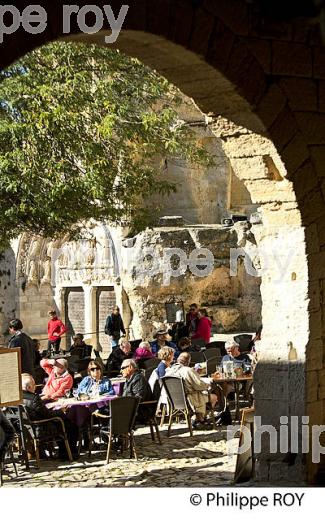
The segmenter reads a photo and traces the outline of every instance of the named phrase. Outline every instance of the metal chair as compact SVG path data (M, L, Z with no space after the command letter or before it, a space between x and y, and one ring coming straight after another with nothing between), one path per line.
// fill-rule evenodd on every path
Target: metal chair
M134 354L135 351L139 346L142 341L142 339L136 339L138 340L133 340L129 341L129 342L131 346L131 350Z
M154 357L155 358L145 359L141 359L137 361L137 366L138 364L139 369L146 370L151 368L154 369L159 365L160 361L158 358Z
M206 361L207 367L207 375L210 375L215 372L216 368L217 365L221 363L222 358L220 349L214 348L204 351L204 357Z
M240 350L243 353L249 352L250 351L250 347L249 346L252 340L253 336L252 334L248 334L244 333L246 334L242 334L235 336L234 335L234 340L239 344Z
M191 344L192 342L192 346L196 346L201 348L206 346L204 345L206 345L204 340L202 339L192 339Z
M68 367L69 373L78 373L79 371L80 361L84 361L82 360L80 360L79 356L75 355L73 355L68 358Z
M188 404L185 392L183 380L177 377L171 377L167 376L162 379L163 386L167 394L170 405L170 410L168 430L167 435L170 436L173 419L180 415L184 416L187 422L189 430L190 436L193 436L192 426L191 422L191 418L192 410Z
M14 457L12 445L16 436L15 430L9 420L4 416L0 409L0 488L3 484L3 472L5 464L6 455L9 455L11 464L13 464L16 476L18 477L17 469Z
M203 352L203 354L206 360L211 359L209 358L220 357L221 359L221 350L218 348L209 348Z
M139 403L138 413L141 415L144 415L144 424L149 426L152 441L155 442L155 432L157 437L158 442L161 446L162 443L160 435L159 427L156 418L156 411L158 403L158 400L153 400L151 401L144 401Z
M133 432L134 424L139 404L139 398L133 397L122 397L111 400L109 404L110 408L109 415L106 415L97 411L92 414L91 419L89 450L89 457L91 457L92 448L94 439L94 434L97 429L100 436L108 436L108 444L106 456L106 464L109 463L111 447L114 438L121 438L125 441L128 440L130 449L130 458L137 458L134 441ZM94 420L99 420L100 422L97 426ZM105 426L101 425L102 422L108 423Z
M51 444L55 441L62 441L64 442L68 457L71 463L73 460L63 420L59 417L55 417L48 419L44 419L36 421L32 421L29 419L28 412L25 406L21 405L17 407L11 407L10 409L16 425L18 421L19 434L21 441L23 460L24 458L27 470L29 468L27 443L32 443L34 448L37 468L40 468L40 463L39 448L41 444ZM42 430L42 426L50 425L51 423L60 426L54 430L50 429L47 433L46 428Z
M21 458L25 465L26 470L29 470L29 464L26 433L23 427L23 421L20 408L18 406L14 407L10 407L6 408L5 413L6 418L11 422L15 429L18 441L18 448Z
M190 352L191 358L190 366L193 367L196 363L200 363L205 362L204 352Z
M225 344L227 342L223 341L215 341L208 343L206 346L206 351L210 350L211 349L216 348L220 349L220 353L222 357L223 356L226 355Z
M137 363L139 368L143 371L144 377L148 382L152 373L155 369L160 364L160 360L157 358L152 358L145 360L141 360Z
M3 483L3 472L5 464L5 458L8 453L10 460L10 461L13 465L15 472L16 477L18 477L18 473L16 463L14 457L13 448L11 444L6 451L0 459L0 487L2 487Z
M210 398L207 409L208 413L210 412L214 428L223 424L222 419L227 410L228 404L227 398L221 385L214 381L212 383L211 393L215 393L218 397L218 401L216 409L212 409L211 402ZM216 418L213 414L217 411L218 412Z

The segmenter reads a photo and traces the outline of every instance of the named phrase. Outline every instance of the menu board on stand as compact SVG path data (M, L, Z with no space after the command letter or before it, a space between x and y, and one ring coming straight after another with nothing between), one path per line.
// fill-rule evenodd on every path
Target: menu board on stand
M11 406L16 406L22 403L21 367L21 357L20 348L10 349L6 349L0 348L0 407Z

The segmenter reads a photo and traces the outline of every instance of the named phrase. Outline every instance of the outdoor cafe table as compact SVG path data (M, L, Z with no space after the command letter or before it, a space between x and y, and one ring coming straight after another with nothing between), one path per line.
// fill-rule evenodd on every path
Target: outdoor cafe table
M121 377L118 377L114 378L110 378L110 380L114 389L115 393L117 396L121 396L123 391L124 384L126 380L125 378Z
M253 377L254 376L250 375L244 376L245 375L232 378L219 377L214 379L214 382L218 384L223 383L231 383L234 385L235 401L235 416L236 420L239 420L240 416L239 397L240 383L246 382L253 381Z
M118 398L117 394L112 396L108 395L103 395L94 399L90 399L86 401L80 401L75 398L67 398L69 399L62 398L55 402L47 403L46 405L48 409L55 410L64 410L68 418L75 424L81 428L90 417L93 412L98 409L104 408L112 400Z

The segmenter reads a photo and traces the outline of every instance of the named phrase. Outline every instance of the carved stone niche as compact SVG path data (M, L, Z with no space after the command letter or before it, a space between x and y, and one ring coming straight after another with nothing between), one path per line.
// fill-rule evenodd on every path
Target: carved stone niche
M38 285L39 280L38 271L38 266L35 260L31 260L29 263L28 276L28 285Z
M32 241L31 246L29 252L29 256L30 260L38 260L40 259L41 247L41 240L38 238L36 238Z
M59 268L64 268L68 267L68 259L64 252L62 252L58 258L58 264Z
M45 261L44 261L42 265L43 269L43 276L41 280L41 283L42 285L47 284L51 284L52 264L51 258L49 257L47 257Z

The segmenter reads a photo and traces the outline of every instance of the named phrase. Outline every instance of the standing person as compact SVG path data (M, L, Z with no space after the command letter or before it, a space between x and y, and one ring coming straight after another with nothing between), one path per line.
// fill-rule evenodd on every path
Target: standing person
M105 334L109 335L111 342L112 348L117 348L121 335L121 331L124 336L126 333L121 315L120 314L120 310L118 306L115 306L112 313L107 316L105 327Z
M191 339L200 339L205 341L205 344L208 344L210 342L211 332L211 328L212 324L210 319L207 314L207 310L203 308L201 308L198 312L198 319L199 317L197 328L195 332L191 335Z
M59 319L55 310L50 310L48 313L51 319L48 323L48 345L47 356L50 356L52 345L55 350L55 354L59 354L61 339L62 335L67 331L67 329L63 322Z
M88 357L91 357L92 350L92 346L91 345L87 345L84 340L84 335L80 333L77 333L73 338L73 343L70 349L69 353L73 356L78 356L80 360L81 359L84 359Z
M187 332L186 336L188 336L192 333L194 333L197 329L198 324L199 320L198 313L198 304L194 303L190 305L190 307L189 311L186 315L186 322Z
M34 345L32 340L27 334L22 331L23 327L21 320L17 319L12 319L9 324L9 331L12 335L9 341L8 348L16 348L20 347L21 351L21 368L23 373L28 373L34 376L35 370L35 360L36 354Z

